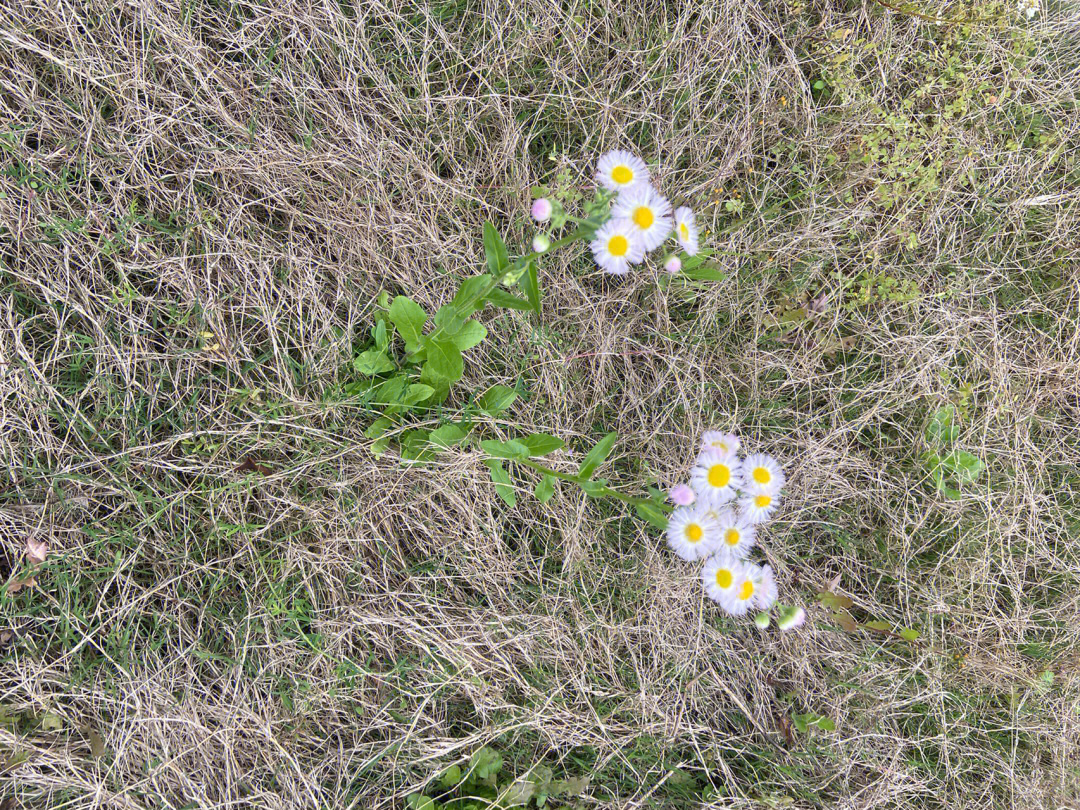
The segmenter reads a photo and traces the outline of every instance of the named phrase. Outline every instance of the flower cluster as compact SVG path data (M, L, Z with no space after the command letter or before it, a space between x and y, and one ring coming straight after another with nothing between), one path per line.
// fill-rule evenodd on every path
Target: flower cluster
M802 624L805 616L802 609L777 605L777 587L771 566L754 564L748 557L758 541L758 529L772 517L779 506L785 475L777 460L768 454L750 454L740 458L741 443L734 434L711 431L704 434L699 455L690 476L690 485L681 484L671 489L670 498L677 506L670 516L667 529L667 544L681 558L688 561L705 560L701 575L706 594L731 616L743 616L756 610L755 622L763 629L769 625L771 609L778 608L778 624L783 631Z
M1019 0L1017 6L1018 12L1030 20L1040 11L1040 0Z
M590 242L590 247L597 264L604 272L621 276L627 274L631 266L640 264L647 254L662 246L669 237L673 236L681 249L689 256L697 255L699 248L699 235L692 210L685 206L676 208L651 184L649 169L641 158L623 150L613 150L598 159L596 178L599 185L614 195L609 218L598 227ZM547 222L553 215L553 204L545 197L533 202L532 216L539 223ZM664 267L670 273L677 273L681 268L681 260L673 254L664 259Z

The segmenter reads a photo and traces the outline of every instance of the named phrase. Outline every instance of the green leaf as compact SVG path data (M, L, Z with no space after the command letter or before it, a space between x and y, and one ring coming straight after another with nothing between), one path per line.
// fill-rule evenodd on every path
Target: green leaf
M820 717L816 722L817 727L825 731L834 731L836 727L834 721L827 717Z
M525 445L528 449L530 456L535 457L543 456L560 449L565 446L563 440L545 433L536 433L520 439L520 442Z
M508 252L506 246L498 232L490 222L485 222L483 228L483 243L488 269L491 275L499 277L509 264Z
M428 430L414 429L403 434L401 438L401 458L404 460L422 462L432 459L435 454L435 449L431 447L429 441L430 434Z
M650 503L638 503L635 507L637 514L654 526L662 530L666 530L668 526L668 518L665 512L654 504Z
M432 431L429 437L429 441L433 444L440 447L447 448L460 444L465 439L468 434L467 430L457 424L446 424Z
M533 309L533 305L527 300L516 296L501 289L495 288L486 295L486 299L496 306L517 310L525 311Z
M869 629L887 632L892 632L892 627L888 622L880 620L872 620L862 623L862 626Z
M953 405L947 404L937 409L933 414L930 421L925 430L925 437L928 443L934 446L942 446L949 445L955 442L959 435L959 427L954 423L955 409Z
M423 342L427 353L427 359L423 368L423 375L437 381L452 383L461 379L464 368L462 355L455 343L450 340L436 339L425 337Z
M829 608L836 609L845 609L850 608L855 604L851 598L828 591L825 591L818 594L818 599L821 604Z
M443 788L448 790L460 783L462 774L461 767L455 764L446 769L440 779Z
M978 478L985 466L982 460L976 456L968 452L962 450L953 452L954 460L953 468L957 473L961 483L974 483Z
M525 272L520 278L519 283L529 302L532 308L537 314L541 314L541 298L538 283L538 277L536 265L535 261L530 261Z
M392 405L400 402L405 393L407 381L404 375L398 375L385 380L376 390L374 394L373 404L378 404L386 406Z
M463 327L465 320L468 316L462 316L454 304L447 304L440 307L436 312L434 319L435 326L441 329L448 336L454 335Z
M465 351L477 345L484 340L487 334L486 328L481 324L474 320L467 320L462 324L461 328L452 335L451 338L460 351Z
M600 498L604 497L606 490L606 486L603 482L597 481L586 481L579 482L579 486L588 497L595 498Z
M682 275L687 278L694 280L705 281L712 281L717 282L722 281L726 278L725 274L715 268L705 265L684 269Z
M380 318L372 328L372 336L375 341L377 348L384 351L389 347L389 338L387 333L386 322Z
M590 478L595 471L608 456L617 440L617 433L611 432L601 439L586 456L579 470L578 476L585 479Z
M370 439L376 439L383 435L393 424L392 420L386 417L379 417L365 430L364 435Z
M517 393L513 389L503 385L495 385L482 395L478 402L480 410L491 417L496 418L511 405L517 397Z
M409 385L404 397L401 401L402 404L408 406L413 405L428 399L436 392L433 386L420 383L415 383Z
M353 364L358 373L371 376L395 370L396 366L383 350L374 347L365 351L355 358Z
M910 642L916 641L921 635L919 631L909 628L901 628L898 633L906 640Z
M555 493L556 479L550 475L545 475L534 489L534 495L541 503L545 503L551 499Z
M462 319L467 318L483 307L483 298L477 298L488 285L494 283L494 277L488 274L465 278L451 303Z
M529 448L520 441L514 439L504 442L493 440L484 440L480 442L481 448L490 455L499 458L518 460L529 458L530 453Z
M378 458L384 454L388 448L393 438L393 435L388 433L379 438L371 445L370 450L374 456Z
M411 299L406 296L400 295L394 298L389 309L389 316L405 343L405 347L408 352L415 352L420 346L424 326L427 320L427 316L423 309Z

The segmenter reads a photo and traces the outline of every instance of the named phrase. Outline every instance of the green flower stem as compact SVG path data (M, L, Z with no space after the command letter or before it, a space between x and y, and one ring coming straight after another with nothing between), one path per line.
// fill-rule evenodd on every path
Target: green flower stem
M672 507L664 503L659 503L651 499L627 495L605 486L601 485L597 492L601 495L613 497L630 505L648 504L668 512L672 512ZM585 483L589 483L589 479L583 479L579 476L575 476L552 469L528 459L512 459L511 461L528 467L540 473L565 481L581 485Z

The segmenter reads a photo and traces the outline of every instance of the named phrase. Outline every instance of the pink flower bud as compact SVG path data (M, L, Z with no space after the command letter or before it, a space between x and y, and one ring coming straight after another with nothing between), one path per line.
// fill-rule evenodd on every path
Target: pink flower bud
M689 506L695 502L696 496L692 488L685 484L678 484L670 490L669 496L672 502L680 506Z
M665 262L664 267L667 272L674 275L680 271L682 266L679 257L672 255Z
M536 222L541 223L548 221L552 217L553 208L552 203L546 198L538 198L533 203L531 209L531 214Z

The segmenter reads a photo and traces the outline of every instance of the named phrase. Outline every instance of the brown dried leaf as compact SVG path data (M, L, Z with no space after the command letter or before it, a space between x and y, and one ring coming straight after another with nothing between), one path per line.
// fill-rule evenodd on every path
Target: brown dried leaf
M833 620L844 630L849 633L856 633L859 625L851 615L845 611L834 611L832 615Z
M824 591L818 594L818 599L820 603L827 607L835 609L846 609L851 608L854 604L853 600L849 597L835 593L831 591Z
M43 541L38 541L28 538L26 544L26 553L28 560L33 564L44 563L49 553L49 546L47 542Z
M273 473L267 468L256 461L251 456L247 456L236 468L236 472L255 472L264 476L269 476Z

